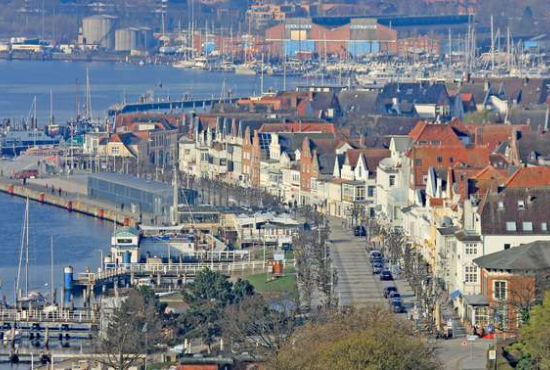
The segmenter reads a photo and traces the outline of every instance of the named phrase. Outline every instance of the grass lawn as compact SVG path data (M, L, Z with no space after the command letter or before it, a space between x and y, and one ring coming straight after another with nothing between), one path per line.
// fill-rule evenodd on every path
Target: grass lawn
M296 297L297 292L294 267L287 267L284 272L284 276L275 279L267 282L266 273L257 274L245 276L244 279L248 280L254 287L257 292L267 296L275 296L282 295L288 292L293 298Z

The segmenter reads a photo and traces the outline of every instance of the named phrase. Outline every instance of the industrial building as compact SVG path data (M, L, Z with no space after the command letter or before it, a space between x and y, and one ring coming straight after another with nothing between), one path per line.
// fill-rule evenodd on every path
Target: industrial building
M81 43L88 45L98 45L103 48L110 50L115 49L115 30L117 21L117 17L108 15L94 15L83 19L82 26Z
M167 221L170 216L170 211L173 204L173 187L163 183L151 181L142 178L138 178L132 175L120 173L97 173L88 176L87 194L90 198L111 203L117 204L119 208L125 208L154 218L158 221ZM180 189L179 194L179 198L182 203L190 204L194 204L197 197L196 191L185 189Z
M266 30L266 42L269 46L272 55L282 57L312 56L317 55L322 57L338 55L342 56L361 57L371 54L376 54L396 50L397 32L385 26L379 24L375 18L359 18L355 19L345 18L330 18L319 20L308 18L292 18L286 20L282 23Z
M409 17L393 16L370 17L364 16L296 18L286 18L279 24L267 29L265 33L266 42L273 56L299 57L316 56L322 57L335 55L356 58L378 53L401 54L421 51L434 53L443 52L451 47L455 50L462 50L464 46L461 42L467 33L468 27L473 21L471 17L466 15L444 15L440 16L413 16ZM454 39L452 45L446 45L450 33Z
M140 51L147 51L152 48L154 41L153 33L150 28L142 27L133 27L129 28L119 29L115 31L115 51L123 52Z

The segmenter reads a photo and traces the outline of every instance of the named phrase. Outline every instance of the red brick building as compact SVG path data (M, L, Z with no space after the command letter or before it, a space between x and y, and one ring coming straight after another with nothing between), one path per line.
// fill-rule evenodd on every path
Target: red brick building
M476 259L473 262L481 268L481 295L485 297L488 306L486 323L491 324L500 332L510 335L515 333L525 319L530 309L537 303L541 301L545 291L549 288L548 278L550 269L550 241L538 241L487 255Z

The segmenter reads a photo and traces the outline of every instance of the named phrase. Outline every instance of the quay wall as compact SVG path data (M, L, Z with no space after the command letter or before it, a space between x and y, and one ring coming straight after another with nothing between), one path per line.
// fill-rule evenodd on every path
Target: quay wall
M15 196L32 200L41 203L65 209L70 212L74 212L128 226L136 226L139 216L129 212L122 212L114 206L109 206L104 204L100 204L90 199L79 196L71 196L71 194L63 193L60 196L57 192L51 193L44 188L25 186L1 179L0 180L0 192Z

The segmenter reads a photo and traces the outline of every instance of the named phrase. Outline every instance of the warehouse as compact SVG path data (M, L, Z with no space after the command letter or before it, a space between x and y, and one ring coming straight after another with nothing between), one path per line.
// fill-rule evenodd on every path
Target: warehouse
M266 42L269 46L271 55L279 57L328 57L333 56L358 58L368 55L388 52L396 49L397 33L384 25L379 25L376 18L321 18L317 19L305 18L292 18L286 20L282 23L266 30Z
M163 219L168 219L170 215L170 211L173 204L173 190L172 186L158 182L150 181L127 174L117 173L98 173L88 176L88 182L87 193L89 198L116 204L119 208L128 210L153 217ZM188 189L180 189L180 199L188 204L193 204L196 199L196 192Z

